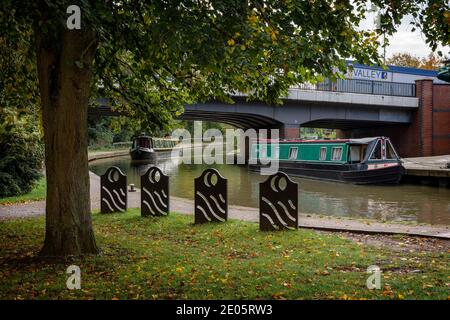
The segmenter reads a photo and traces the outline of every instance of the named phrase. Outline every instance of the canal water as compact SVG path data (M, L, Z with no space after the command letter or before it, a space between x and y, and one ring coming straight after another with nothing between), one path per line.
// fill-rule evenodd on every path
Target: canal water
M299 184L299 209L302 213L334 216L335 217L350 217L375 219L381 221L408 221L422 223L450 225L450 189L427 186L402 184L394 186L360 186L298 178L291 178ZM250 171L244 166L220 164L212 165L196 165L178 164L168 160L160 160L156 165L165 173L170 176L170 192L172 196L194 199L194 179L199 176L204 169L211 167L218 169L223 176L228 179L228 192L229 204L252 207L258 207L259 182L265 181L266 177ZM128 177L128 182L140 187L140 177L153 164L134 163L127 157L98 160L90 164L90 170L101 176L110 166L118 166Z

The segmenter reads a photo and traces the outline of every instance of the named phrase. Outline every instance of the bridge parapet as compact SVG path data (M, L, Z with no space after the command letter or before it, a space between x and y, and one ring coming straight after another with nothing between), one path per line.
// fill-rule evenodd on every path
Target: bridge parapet
M419 104L418 98L414 97L394 96L376 95L355 93L334 91L328 91L316 90L318 91L300 88L290 88L288 94L284 98L288 100L292 100L309 102L313 102L325 104L344 104L351 108L351 106L358 107L363 105L370 106L378 106L390 108L417 108Z
M286 100L313 102L329 104L342 104L358 106L364 105L369 106L386 106L390 108L400 107L401 108L417 108L419 104L416 94L416 87L414 83L409 83L387 82L370 80L348 79L338 79L335 83L328 79L326 81L315 84L307 83L300 84L292 87L288 90L288 95L281 97ZM246 94L240 93L236 93L232 96L239 97L246 97Z
M416 97L415 83L405 83L385 81L350 79L338 79L335 83L328 79L323 82L315 84L300 84L294 88L306 90L341 92L375 95L378 95L408 97Z

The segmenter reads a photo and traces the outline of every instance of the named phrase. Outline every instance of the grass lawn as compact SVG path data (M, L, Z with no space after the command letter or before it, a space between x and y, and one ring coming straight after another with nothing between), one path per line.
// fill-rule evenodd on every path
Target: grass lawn
M267 233L258 232L258 224L236 221L219 224L193 225L193 216L174 214L161 218L141 218L138 210L133 209L125 214L93 215L97 241L102 250L101 255L50 263L34 258L43 243L44 218L36 218L0 222L0 299L196 299L326 299L449 299L449 269L450 253L431 252L411 253L360 245L336 235L306 230ZM67 279L66 269L71 263L81 267L81 290L69 290L64 286ZM376 264L382 269L381 290L366 289L367 267Z
M29 193L17 196L8 197L2 198L0 198L0 204L20 203L25 202L32 201L36 201L45 199L46 195L46 179L47 178L43 177L38 180L33 188Z

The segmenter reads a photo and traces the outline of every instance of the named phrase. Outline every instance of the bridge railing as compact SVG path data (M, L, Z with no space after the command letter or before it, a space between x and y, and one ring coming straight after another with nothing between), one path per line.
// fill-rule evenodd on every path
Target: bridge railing
M399 96L408 97L415 97L415 84L410 83L387 82L370 80L348 79L338 79L335 83L328 79L323 82L315 84L306 83L300 84L294 88L305 90L311 90L326 91L355 93L379 95Z

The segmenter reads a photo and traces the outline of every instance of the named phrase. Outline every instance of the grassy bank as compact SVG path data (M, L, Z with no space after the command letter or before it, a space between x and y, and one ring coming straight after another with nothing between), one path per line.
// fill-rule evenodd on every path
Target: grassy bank
M332 234L320 233L308 230L268 233L259 232L257 224L235 221L197 226L192 225L193 217L175 214L162 218L140 218L138 210L131 210L125 214L100 215L94 213L94 223L98 245L103 249L101 255L55 263L44 262L34 258L43 241L44 219L38 218L0 222L0 298L23 299L37 298L157 299L211 299L254 299L317 299L321 298L344 299L431 299L447 299L449 290L449 252L411 253L360 245ZM64 287L67 277L66 268L72 264L80 265L82 290L70 291ZM380 290L366 289L367 267L376 264L383 270Z
M42 178L38 180L33 188L29 193L17 196L10 197L0 198L0 204L20 203L25 202L32 201L36 201L45 199L46 195L46 179L47 178L43 177Z

